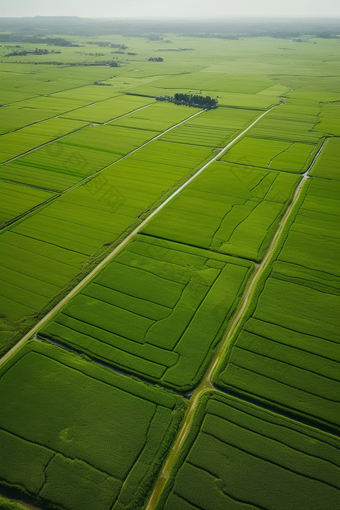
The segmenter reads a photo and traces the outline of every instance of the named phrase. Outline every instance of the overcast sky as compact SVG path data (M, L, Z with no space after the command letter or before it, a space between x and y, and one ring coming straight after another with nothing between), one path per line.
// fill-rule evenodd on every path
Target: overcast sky
M11 0L4 2L0 12L1 17L50 16L110 17L159 17L204 17L220 18L225 17L330 17L340 17L340 0L334 0L94 0Z

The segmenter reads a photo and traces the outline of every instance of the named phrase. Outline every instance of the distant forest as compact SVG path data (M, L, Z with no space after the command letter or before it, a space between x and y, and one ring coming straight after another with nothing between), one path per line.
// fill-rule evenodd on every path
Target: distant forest
M60 46L73 46L70 41L54 38L46 38L51 33L66 37L72 35L90 37L108 35L121 35L131 37L144 37L150 40L162 40L172 34L188 37L211 37L223 39L235 39L247 37L260 37L267 36L275 38L297 38L308 35L323 38L340 38L340 19L245 19L199 20L179 20L175 21L163 20L93 19L74 17L42 17L38 16L31 18L0 18L0 31L8 33L0 35L0 42L18 42L47 43Z

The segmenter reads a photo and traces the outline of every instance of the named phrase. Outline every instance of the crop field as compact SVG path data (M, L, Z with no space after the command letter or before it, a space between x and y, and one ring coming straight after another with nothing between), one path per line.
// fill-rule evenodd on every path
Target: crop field
M106 126L100 125L89 126L65 137L60 140L48 145L5 165L0 166L0 176L5 179L56 191L63 191L87 177L108 166L153 138L156 134L152 131L123 128L111 124ZM16 133L5 135L15 137ZM16 137L21 140L21 134Z
M26 152L30 151L40 146L86 126L86 123L76 121L72 121L57 118L38 123L11 133L6 133L2 135L1 140L5 148L2 152L0 163L3 163Z
M6 340L13 333L12 328L20 327L17 322L26 316L31 316L45 306L53 296L87 266L89 258L105 245L109 245L122 235L129 226L134 224L142 213L148 209L179 181L185 179L187 175L204 164L213 154L212 149L156 141L142 148L127 158L107 169L83 185L63 194L59 198L13 226L10 230L2 234L2 251L1 256L6 284L1 288L3 336ZM80 148L66 145L60 165L63 164L65 152L70 159L68 165L74 164L73 173L81 177L86 176L85 155L90 153L91 149ZM100 129L121 135L124 130L129 132L137 131L137 139L144 140L149 136L148 131L114 127L109 126L96 126L90 129ZM102 152L96 149L92 153L104 155L110 162L115 155L108 152ZM53 172L57 177L55 183L73 182L65 180L58 180L63 173ZM34 158L42 149L24 158ZM98 141L98 146L103 146L105 138ZM45 166L41 163L41 173L46 172ZM48 152L46 147L46 161L48 161ZM84 140L90 143L91 136ZM93 164L98 164L98 160L93 159ZM36 180L40 176L34 173ZM84 130L76 135L81 136Z
M297 508L301 510L334 510L339 500L339 461L337 441L329 435L239 400L213 391L202 397L197 409L195 421L181 457L177 462L155 510L223 510L230 508L242 510L255 509L282 510Z
M61 342L98 359L183 391L190 389L197 383L218 340L219 332L232 313L252 268L251 264L183 245L138 236L99 276L62 310L55 320L39 333L45 337Z
M254 260L261 260L299 180L299 177L283 173L255 169L218 162L212 164L207 171L198 176L181 194L173 199L143 230L144 234L201 247L226 254Z
M145 98L134 96L119 96L99 102L95 104L84 107L65 114L62 116L65 118L90 122L103 123L108 122L116 118L153 103L155 100L152 98Z
M182 418L185 407L184 399L160 389L152 388L84 360L58 348L32 340L6 364L1 367L1 417L0 422L1 450L0 478L6 485L18 487L43 502L72 510L117 510L138 504L148 493L162 461Z
M333 138L328 138L325 146L323 150L312 169L310 173L312 176L325 178L330 179L340 180L340 171L339 167L340 155L340 138L335 137Z
M322 137L322 133L314 130L318 122L317 112L313 115L301 113L301 108L297 107L295 112L287 105L283 105L274 109L255 126L251 131L251 137L270 139L282 141L316 144Z
M55 195L39 190L21 186L3 181L1 184L1 191L3 195L0 205L0 227L9 222L18 216L50 200Z
M165 134L161 138L162 141L173 142L195 145L215 147L222 147L226 145L228 140L231 139L235 132L234 130L217 127L210 127L208 128L202 125L196 125L189 122L176 128L170 132Z
M79 67L42 65L34 66L34 74L32 74L32 65L17 63L15 65L1 62L1 74L0 87L2 100L2 104L16 103L20 101L46 94L50 94L92 84L96 80L100 81L112 77L112 69L108 67L101 67L99 70L93 67Z
M318 422L339 429L340 403L339 346L340 271L338 261L340 242L338 229L340 212L340 182L315 179L309 181L308 189L284 238L268 276L255 293L249 312L239 333L228 350L215 382L228 390L246 394L252 394L256 399L268 401L283 408L303 413Z
M197 113L197 111L184 106L177 106L169 103L157 102L149 107L138 111L126 117L120 118L115 121L116 125L143 130L152 130L157 132L157 134L162 132L181 122ZM130 98L135 96L126 96Z
M322 105L320 116L320 122L315 129L322 132L333 135L340 136L340 109L339 104L329 103L331 104L326 104Z
M340 505L339 469L340 393L339 319L340 301L340 177L340 101L338 20L247 23L138 21L65 18L50 20L40 18L0 19L0 194L0 266L0 508L18 510L28 507L61 510L333 510ZM218 108L206 109L176 103L175 93L190 97L198 95Z
M307 167L316 151L315 145L302 143L294 143L275 140L269 140L249 137L245 137L233 147L223 156L222 160L233 163L258 167L267 168L298 173L303 172Z

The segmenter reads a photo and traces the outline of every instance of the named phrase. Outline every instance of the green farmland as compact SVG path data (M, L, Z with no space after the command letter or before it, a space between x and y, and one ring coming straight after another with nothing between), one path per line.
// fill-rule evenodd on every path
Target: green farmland
M99 276L65 307L52 323L42 330L39 334L75 348L95 358L182 391L192 389L200 379L226 323L235 308L252 269L250 263L180 244L150 238L139 235ZM227 298L223 289L228 289Z
M48 501L60 507L80 510L85 507L92 510L119 508L138 504L147 495L161 461L184 414L185 404L183 398L152 388L89 363L58 348L33 341L27 344L11 361L1 373L2 417L0 428L1 440L1 479L5 478L10 486L18 487L41 500ZM131 423L138 423L138 427L133 427ZM69 398L62 398L66 392ZM22 420L23 413L28 419Z
M198 407L191 433L188 437L181 456L175 464L173 473L156 509L170 510L174 509L187 510L202 508L209 510L223 510L227 508L237 508L241 510L260 508L275 510L294 508L305 510L319 509L332 510L337 506L339 495L339 461L337 441L325 434L238 400L215 392L203 395ZM270 491L265 488L270 479Z
M329 34L320 21L271 25L223 24L129 22L116 20L114 29L103 20L55 20L53 35L43 19L17 21L0 19L0 263L0 508L4 510L283 510L334 510L340 506L340 354L340 165L340 98L337 20ZM198 96L218 100L217 110L172 103L174 97Z

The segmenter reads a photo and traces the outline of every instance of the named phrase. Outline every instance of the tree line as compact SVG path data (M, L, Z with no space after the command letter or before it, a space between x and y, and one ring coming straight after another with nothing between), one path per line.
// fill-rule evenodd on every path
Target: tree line
M201 108L208 109L214 109L218 108L218 100L210 97L211 96L206 96L191 94L176 93L173 97L165 96L160 96L156 97L156 100L165 101L171 102L175 104Z

